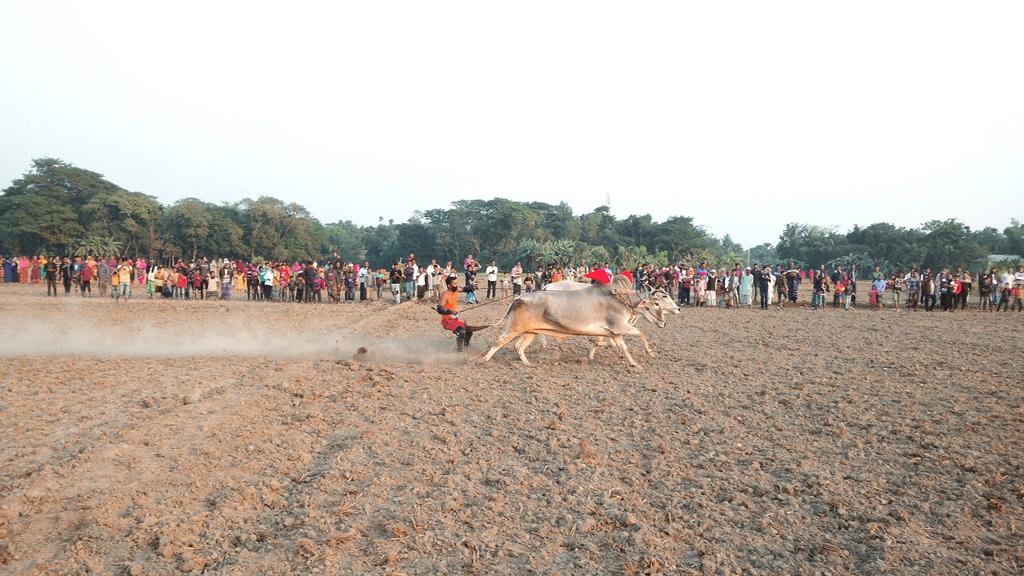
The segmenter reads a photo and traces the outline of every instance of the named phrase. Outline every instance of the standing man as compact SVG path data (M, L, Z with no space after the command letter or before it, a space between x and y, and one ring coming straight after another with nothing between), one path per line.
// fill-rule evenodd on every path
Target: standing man
M396 261L392 266L389 277L390 284L393 302L395 304L399 304L401 300L401 287L403 279L403 272L399 269L399 265Z
M403 269L403 275L404 291L408 300L413 300L415 297L415 283L417 268L415 261L411 256Z
M921 279L921 292L922 304L926 312L931 312L934 308L936 304L936 284L935 279L931 271L930 267L926 267Z
M487 290L486 294L488 299L492 299L496 297L497 291L498 270L495 260L491 260L489 265L486 269L487 283Z
M359 296L360 301L364 301L368 299L367 292L367 281L369 277L370 270L368 261L364 261L364 265L358 269L358 278L360 297Z
M58 257L54 256L45 264L45 273L47 285L47 295L50 296L52 288L52 294L55 298L57 295L57 282L60 266L60 262Z
M130 259L124 259L115 272L118 277L118 291L115 297L115 301L119 301L122 296L128 301L131 294L132 272L132 267Z
M995 280L995 269L993 268L991 272L982 272L979 277L980 311L993 311L991 297Z
M769 302L769 292L773 277L769 266L766 264L758 277L758 291L760 295L760 308L767 311Z

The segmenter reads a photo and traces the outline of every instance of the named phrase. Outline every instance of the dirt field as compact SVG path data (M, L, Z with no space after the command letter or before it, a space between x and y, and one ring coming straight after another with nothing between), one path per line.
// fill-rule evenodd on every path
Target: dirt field
M684 309L664 330L642 325L660 355L648 359L635 339L629 343L643 369L631 371L616 352L606 347L588 364L584 340L527 352L538 366L524 369L508 347L486 365L476 359L500 330L478 333L470 356L455 355L453 338L440 331L437 314L420 304L330 306L197 302L46 299L41 287L0 286L4 338L0 344L0 573L9 574L643 574L1021 574L1024 570L1024 314L781 311ZM501 303L464 314L469 323L494 322L505 310Z

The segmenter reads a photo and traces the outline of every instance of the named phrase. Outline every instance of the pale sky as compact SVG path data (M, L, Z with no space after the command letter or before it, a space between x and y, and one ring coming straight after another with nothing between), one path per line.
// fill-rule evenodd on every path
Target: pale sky
M324 223L346 218L360 224L407 219L414 210L448 206L452 200L496 197L569 203L578 213L592 210L610 194L613 214L651 213L656 220L686 214L718 236L728 233L746 246L777 239L785 223L794 221L847 228L883 220L910 227L931 219L960 218L972 227L1005 226L1013 216L1024 220L1024 2L424 2L61 2L8 0L0 4L0 188L23 173L35 157L52 156L98 172L129 190L145 192L166 203L191 196L215 202L268 195L303 204Z

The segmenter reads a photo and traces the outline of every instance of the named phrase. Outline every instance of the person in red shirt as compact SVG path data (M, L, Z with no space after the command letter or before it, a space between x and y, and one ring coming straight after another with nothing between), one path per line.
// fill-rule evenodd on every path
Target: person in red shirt
M191 298L201 300L205 299L204 278L200 269L196 268L192 273L189 282L191 289Z
M80 277L81 287L81 295L85 297L87 291L91 297L91 282L96 274L96 270L92 261L90 261L84 264L82 268Z

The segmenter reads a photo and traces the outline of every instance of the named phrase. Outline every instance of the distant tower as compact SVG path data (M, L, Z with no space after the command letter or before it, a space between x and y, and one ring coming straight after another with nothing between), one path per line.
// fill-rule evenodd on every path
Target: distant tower
M610 192L606 192L605 202L604 205L608 207L610 212L610 206L611 208L610 201Z

